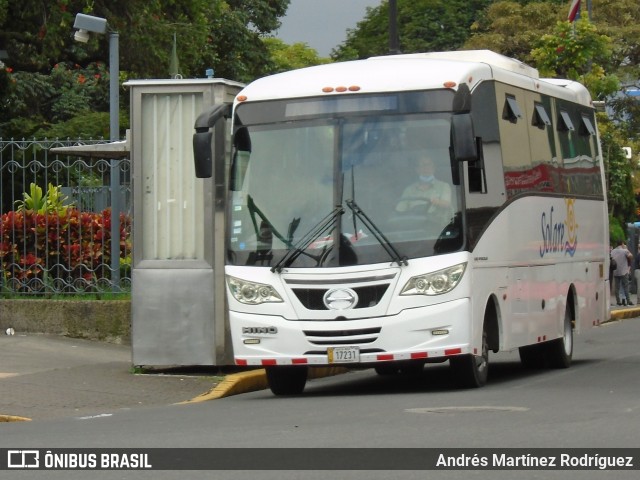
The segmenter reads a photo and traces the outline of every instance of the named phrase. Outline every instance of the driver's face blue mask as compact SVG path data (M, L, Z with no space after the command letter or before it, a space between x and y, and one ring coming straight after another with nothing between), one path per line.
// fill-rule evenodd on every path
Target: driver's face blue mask
M419 178L421 182L426 183L430 183L434 180L434 176L433 175L423 176L425 175L420 175Z

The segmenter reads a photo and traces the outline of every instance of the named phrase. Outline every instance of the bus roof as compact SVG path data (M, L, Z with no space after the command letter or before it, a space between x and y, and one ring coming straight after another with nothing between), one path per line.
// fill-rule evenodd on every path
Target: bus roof
M239 93L250 101L332 95L344 93L372 93L449 88L456 89L459 84L467 83L472 91L479 82L492 79L515 86L590 106L591 99L586 88L574 81L540 79L537 70L521 62L488 50L471 50L469 51L439 52L373 57L369 59L320 65L268 76L253 82Z
M489 50L462 50L460 51L434 52L399 55L394 56L393 58L405 58L434 59L460 61L476 63L482 63L508 71L530 77L535 79L539 78L538 70L520 61ZM373 59L386 57L372 57Z

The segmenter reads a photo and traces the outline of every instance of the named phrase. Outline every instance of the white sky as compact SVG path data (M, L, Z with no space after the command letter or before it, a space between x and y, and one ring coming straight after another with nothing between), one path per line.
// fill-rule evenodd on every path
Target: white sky
M363 20L366 13L366 7L376 7L384 0L291 0L286 16L282 20L282 25L279 31L275 32L277 37L288 44L301 42L316 50L321 57L328 57L332 49L341 43L346 39L347 29L353 29L359 21Z

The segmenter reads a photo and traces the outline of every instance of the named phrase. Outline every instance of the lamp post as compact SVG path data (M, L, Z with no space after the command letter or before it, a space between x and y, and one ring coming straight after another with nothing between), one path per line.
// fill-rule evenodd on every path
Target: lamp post
M111 159L110 168L111 214L111 257L112 287L113 291L119 291L120 277L120 180L118 159ZM110 84L110 142L120 141L119 134L119 33L109 29L109 62ZM89 38L88 32L103 34L108 30L107 20L103 18L77 13L73 27L77 30L74 35L74 40L86 43Z
M400 53L397 25L397 0L390 0L389 3L389 52L392 56Z

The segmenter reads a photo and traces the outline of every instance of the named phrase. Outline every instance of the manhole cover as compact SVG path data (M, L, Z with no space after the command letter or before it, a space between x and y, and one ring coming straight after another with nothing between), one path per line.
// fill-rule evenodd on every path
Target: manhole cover
M529 408L512 406L458 406L456 407L431 407L407 409L404 411L411 413L467 413L490 412L522 412L529 411Z

